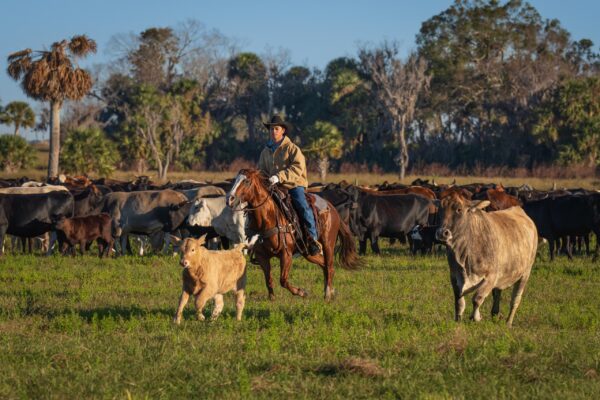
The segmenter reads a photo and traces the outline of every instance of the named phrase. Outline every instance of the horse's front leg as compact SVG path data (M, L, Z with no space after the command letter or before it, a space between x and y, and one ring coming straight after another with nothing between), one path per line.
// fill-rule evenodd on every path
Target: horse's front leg
M265 279L266 286L268 291L270 300L274 300L275 298L272 275L271 274L271 266L269 257L257 251L256 254L256 258L262 269Z
M291 269L292 264L292 260L291 253L292 255L292 250L288 248L288 251L282 250L280 257L279 255L280 261L281 273L280 278L280 282L281 286L288 289L292 294L297 295L301 297L306 297L307 293L304 289L293 286L289 281L289 273Z

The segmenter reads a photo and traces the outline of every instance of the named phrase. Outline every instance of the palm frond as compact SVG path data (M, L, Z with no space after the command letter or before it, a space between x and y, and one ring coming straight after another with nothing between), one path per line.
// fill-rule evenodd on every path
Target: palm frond
M13 53L8 56L8 60L9 64L7 68L7 72L13 79L17 80L31 68L32 61L31 56L31 49L26 49L21 51Z
M68 45L70 52L77 57L81 57L86 55L90 53L95 53L97 49L97 46L95 41L89 38L85 35L78 35L73 37L70 41Z
M28 48L28 49L23 50L16 52L13 53L8 56L8 62L11 63L16 60L23 57L28 56L29 58L30 54L31 56L32 50Z
M65 80L64 85L65 94L67 98L76 100L80 99L86 95L92 87L93 84L92 79L89 73L82 69L78 68L72 71Z

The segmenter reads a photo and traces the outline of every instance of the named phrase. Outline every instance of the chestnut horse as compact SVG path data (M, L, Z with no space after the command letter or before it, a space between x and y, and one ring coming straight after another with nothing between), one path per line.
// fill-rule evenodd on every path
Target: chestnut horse
M247 203L245 210L249 212L249 229L260 234L260 240L255 244L254 251L255 257L263 271L270 299L274 300L274 294L270 260L273 256L279 258L281 270L280 275L280 285L286 288L293 294L304 298L308 293L303 289L292 285L289 281L289 275L292 264L292 258L295 248L295 237L292 227L269 193L267 177L254 169L242 169L238 174L234 183L227 197L227 205L241 210L241 203ZM325 281L324 292L325 300L330 300L334 294L333 284L334 270L334 252L336 241L339 235L341 240L340 253L340 265L346 269L358 269L359 261L355 247L355 242L347 225L341 219L336 209L327 201L328 212L319 215L318 228L318 240L322 244L323 254L313 256L302 254L307 260L320 266L323 270Z

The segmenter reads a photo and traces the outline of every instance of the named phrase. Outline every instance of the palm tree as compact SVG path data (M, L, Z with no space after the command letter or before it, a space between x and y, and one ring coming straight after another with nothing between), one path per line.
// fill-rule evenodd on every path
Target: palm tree
M317 121L307 129L307 133L309 144L305 151L313 156L317 161L317 168L319 172L321 182L325 182L327 173L329 169L329 159L339 159L343 154L343 138L341 133L337 127L330 122L322 121Z
M57 177L59 170L60 136L60 111L65 100L79 100L89 92L92 86L92 79L89 73L76 65L75 60L96 51L96 42L83 35L73 37L70 41L64 40L52 44L50 50L34 51L27 49L8 55L8 74L17 81L21 81L22 87L26 95L34 99L49 102L51 110L50 139L50 152L48 166L48 177Z
M27 102L15 101L8 104L0 114L0 124L14 125L14 134L19 137L19 127L32 128L35 126L35 114Z

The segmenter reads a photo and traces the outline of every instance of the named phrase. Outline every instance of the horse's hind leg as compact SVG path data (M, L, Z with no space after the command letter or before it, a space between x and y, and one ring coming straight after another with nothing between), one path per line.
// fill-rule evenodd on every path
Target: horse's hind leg
M334 249L335 243L326 245L323 250L324 254L324 265L322 265L324 276L324 296L326 301L329 301L333 299L335 292L333 287L334 269Z
M281 286L288 289L292 294L297 295L304 298L307 294L304 289L293 286L289 281L289 273L291 269L292 264L291 251L287 251L284 249L281 254L280 259L280 265L281 269L280 282Z

